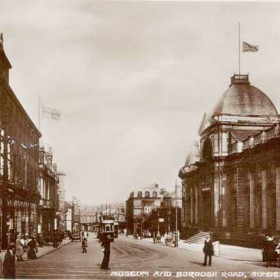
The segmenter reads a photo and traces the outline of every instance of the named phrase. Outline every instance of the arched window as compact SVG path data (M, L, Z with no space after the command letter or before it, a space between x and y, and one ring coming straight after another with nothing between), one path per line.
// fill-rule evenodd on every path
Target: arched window
M142 192L140 190L138 193L138 197L142 197Z
M157 197L157 193L158 192L154 191L153 190L152 197L156 198Z
M147 190L145 193L145 197L147 198L150 197L150 194Z

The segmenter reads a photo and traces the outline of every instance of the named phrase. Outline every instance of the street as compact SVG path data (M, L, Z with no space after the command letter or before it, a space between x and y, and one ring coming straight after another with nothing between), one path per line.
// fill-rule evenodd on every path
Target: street
M101 270L100 265L103 257L103 253L96 237L92 233L89 237L89 245L87 253L82 253L81 243L77 241L71 243L45 256L36 260L21 262L17 262L16 266L17 274L17 278L44 279L151 279L242 279L246 278L251 279L275 279L275 277L266 277L263 273L278 272L280 268L274 267L266 268L262 262L235 261L219 257L213 257L213 263L211 267L206 267L202 266L203 258L203 253L197 252L155 244L147 240L136 240L129 237L121 236L112 243L111 250L110 270Z

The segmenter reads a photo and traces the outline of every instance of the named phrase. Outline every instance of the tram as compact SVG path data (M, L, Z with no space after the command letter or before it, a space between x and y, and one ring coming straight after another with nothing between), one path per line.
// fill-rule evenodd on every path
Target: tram
M112 241L114 241L115 233L115 222L114 217L107 216L103 216L101 219L100 228L100 237L103 234L110 235L112 239Z

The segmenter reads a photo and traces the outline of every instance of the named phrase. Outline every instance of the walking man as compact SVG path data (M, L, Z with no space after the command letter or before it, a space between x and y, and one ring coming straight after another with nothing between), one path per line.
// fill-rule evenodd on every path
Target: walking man
M87 245L88 247L87 243L87 239L85 236L82 241L82 247L83 253L86 253L87 251Z
M5 255L3 265L3 274L5 279L15 279L15 257L14 253L15 249L15 243L11 242L8 247L8 249Z
M104 232L104 237L102 239L102 244L101 244L103 252L104 252L104 257L101 265L101 269L111 269L107 266L109 265L110 255L110 244L112 240L111 236L109 234L105 234Z
M213 247L213 243L210 237L211 236L207 236L205 241L204 244L203 253L204 251L204 261L203 265L206 266L207 264L207 257L209 260L208 265L211 266L212 260L212 256L214 253Z

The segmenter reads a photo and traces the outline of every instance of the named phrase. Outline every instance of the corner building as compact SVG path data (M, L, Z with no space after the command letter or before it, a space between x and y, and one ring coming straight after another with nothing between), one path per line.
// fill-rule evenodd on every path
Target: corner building
M26 233L30 234L37 231L37 215L36 210L40 199L40 195L37 188L38 180L39 139L41 135L12 90L9 83L9 72L12 67L4 51L3 42L3 35L0 33L0 209L1 239L1 249L6 249L8 242L16 232Z
M280 231L280 136L279 115L274 105L266 94L250 84L248 75L234 75L231 79L231 83L214 108L210 113L205 114L199 130L200 142L193 144L184 166L179 170L179 176L182 180L183 192L183 234L187 237L194 234L199 230L206 231L212 231L220 240L225 239L232 240L236 243L242 244L247 243L255 244L260 243L264 235L269 233L277 235Z
M145 219L154 209L159 208L162 200L163 194L162 196L162 191L157 184L153 184L150 186L140 188L136 191L131 192L129 197L126 202L126 211L127 233L130 234L135 234L138 229L140 230Z

